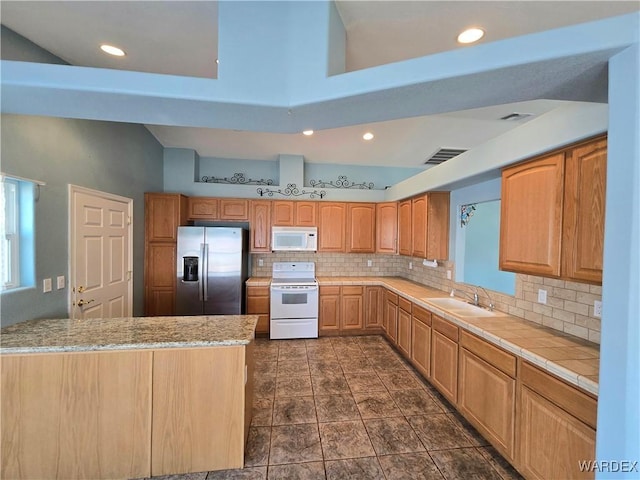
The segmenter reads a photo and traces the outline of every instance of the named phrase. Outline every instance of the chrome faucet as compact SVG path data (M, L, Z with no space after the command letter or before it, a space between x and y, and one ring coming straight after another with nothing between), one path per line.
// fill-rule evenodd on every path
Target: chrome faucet
M467 296L467 298L471 299L473 303L473 305L478 306L479 306L479 299L478 294L476 289L475 293L472 295L468 293L465 291L460 291L458 292ZM455 296L456 290L452 289L450 294L451 298Z
M494 303L493 303L491 298L488 293L484 288L484 287L478 285L476 288L476 298L477 296L477 288L483 289L482 290L486 296L489 302L487 306L490 311L493 311L495 307Z
M469 298L474 306L481 306L479 301L478 288L482 289L487 298L489 302L487 308L492 312L495 306L492 301L490 296L484 288L480 286L471 285L475 290L473 295L463 290L457 292L463 294ZM453 288L449 296L454 297L457 291Z

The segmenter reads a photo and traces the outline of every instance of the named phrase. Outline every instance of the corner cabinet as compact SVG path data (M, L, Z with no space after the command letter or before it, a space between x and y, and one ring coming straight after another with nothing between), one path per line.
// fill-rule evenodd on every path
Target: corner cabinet
M606 169L606 138L598 138L503 170L502 177L500 252L500 269L520 273L575 280L598 284L602 281Z
M174 315L175 311L176 254L177 230L178 226L185 225L188 214L188 198L179 194L155 193L145 193L145 268L144 272L145 306L145 316L151 316Z

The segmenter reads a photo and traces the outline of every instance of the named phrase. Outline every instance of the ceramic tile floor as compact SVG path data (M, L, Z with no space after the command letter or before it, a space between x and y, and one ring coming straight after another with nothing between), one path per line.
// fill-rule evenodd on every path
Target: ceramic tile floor
M436 390L423 380L381 336L363 336L277 341L257 339L255 351L256 365L253 415L243 469L160 477L164 480L265 479L413 479L512 479L521 477L447 402Z

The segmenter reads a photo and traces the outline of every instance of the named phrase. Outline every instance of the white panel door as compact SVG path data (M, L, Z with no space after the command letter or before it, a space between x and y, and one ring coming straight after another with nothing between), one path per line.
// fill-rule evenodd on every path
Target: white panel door
M132 200L71 185L70 191L71 215L71 279L71 318L104 318L127 317L132 316L131 253L131 220Z

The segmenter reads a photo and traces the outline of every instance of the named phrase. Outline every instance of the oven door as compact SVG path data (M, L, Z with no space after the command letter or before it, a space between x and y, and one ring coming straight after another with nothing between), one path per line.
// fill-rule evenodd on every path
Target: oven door
M276 286L272 285L270 293L270 313L271 319L291 319L314 318L318 317L318 286L305 286L283 285Z

